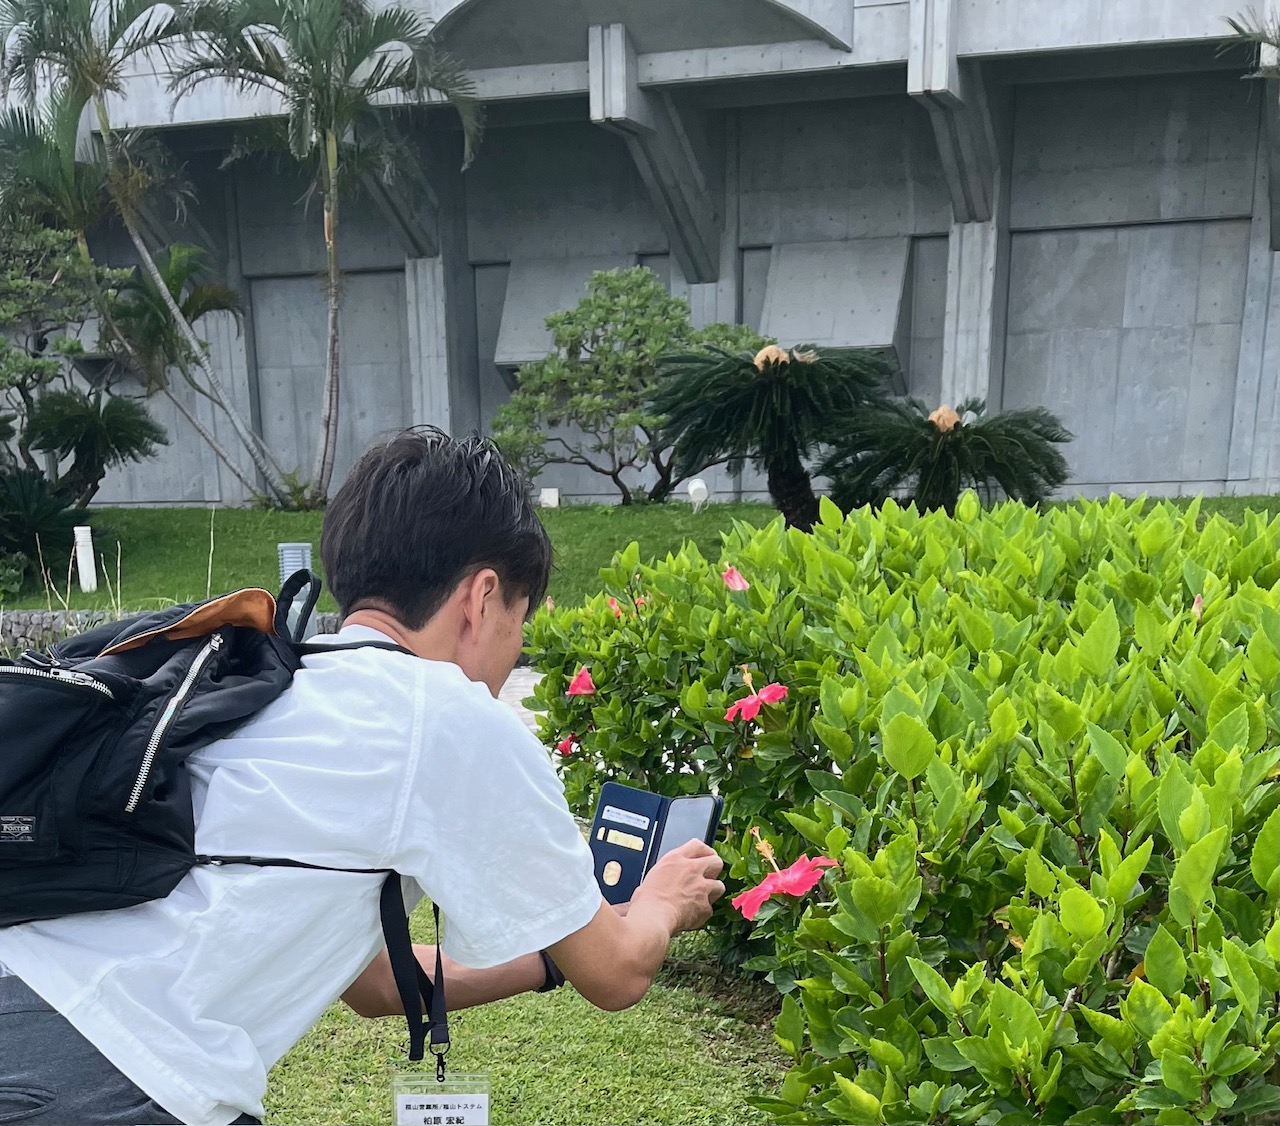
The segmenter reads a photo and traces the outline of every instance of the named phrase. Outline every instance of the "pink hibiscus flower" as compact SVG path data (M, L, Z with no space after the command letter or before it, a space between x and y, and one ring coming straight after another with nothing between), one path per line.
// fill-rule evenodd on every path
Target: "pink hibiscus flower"
M622 614L622 611L617 599L611 596L607 601L607 604L614 614L616 618L621 618Z
M837 866L837 861L824 857L811 860L803 855L788 868L772 872L758 885L742 893L730 902L749 922L754 919L765 902L775 894L783 893L798 897L807 893L821 881L824 869Z
M566 691L567 696L582 696L595 694L596 690L589 669L584 666L576 674Z
M762 687L759 691L731 704L725 714L725 719L730 722L740 717L749 721L755 720L762 705L775 703L785 698L788 693L787 687L779 683L771 683Z
M562 756L567 757L572 753L575 745L575 735L571 733L557 744L556 748Z
M730 566L722 574L723 581L728 589L732 591L745 591L749 589L750 584L735 567Z

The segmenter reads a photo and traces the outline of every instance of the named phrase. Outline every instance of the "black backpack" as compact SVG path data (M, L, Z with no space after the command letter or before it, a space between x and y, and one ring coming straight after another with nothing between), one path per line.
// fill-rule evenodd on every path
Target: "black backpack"
M55 645L47 654L28 652L15 661L0 660L0 926L130 906L167 896L193 866L200 864L304 867L362 873L387 872L381 895L382 926L410 1033L410 1059L420 1061L428 1032L440 1072L448 1042L442 967L437 945L436 988L413 957L399 875L386 869L332 869L282 858L198 855L186 757L231 732L287 689L305 654L357 647L300 643L321 591L319 577L301 570L288 579L276 600L263 589L245 589L202 603L180 605L105 624ZM391 642L363 644L398 650Z

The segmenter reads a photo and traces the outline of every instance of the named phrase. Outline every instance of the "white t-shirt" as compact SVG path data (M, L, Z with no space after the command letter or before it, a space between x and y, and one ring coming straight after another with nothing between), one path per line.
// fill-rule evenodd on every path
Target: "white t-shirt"
M406 902L412 906L425 890L445 916L443 949L468 967L489 967L546 947L587 925L602 903L588 847L571 815L547 753L514 713L451 664L426 661L389 650L367 649L309 656L290 689L234 734L190 756L198 853L284 857L324 865L394 869L406 876ZM260 1117L268 1072L383 947L378 908L382 876L279 868L205 867L194 868L167 898L137 906L0 929L0 960L51 1004L147 1095L185 1123L229 1123L244 1112ZM340 642L387 639L374 630L355 625L337 635Z

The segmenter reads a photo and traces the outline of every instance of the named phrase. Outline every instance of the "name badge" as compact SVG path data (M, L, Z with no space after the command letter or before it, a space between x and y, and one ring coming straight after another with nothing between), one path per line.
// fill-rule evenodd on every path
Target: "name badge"
M435 1075L420 1073L397 1073L393 1080L394 1120L397 1126L489 1126L490 1082L487 1074L460 1074L440 1082Z

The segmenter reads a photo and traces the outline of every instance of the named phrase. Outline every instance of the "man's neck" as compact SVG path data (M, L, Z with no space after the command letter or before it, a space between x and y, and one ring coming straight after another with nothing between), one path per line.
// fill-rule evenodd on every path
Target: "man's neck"
M421 630L411 630L391 614L375 608L367 608L354 611L343 620L342 627L357 625L377 630L417 656L431 660L456 662L455 647L447 646L445 631L439 627L445 623L437 622L435 618L427 622Z

